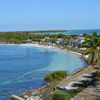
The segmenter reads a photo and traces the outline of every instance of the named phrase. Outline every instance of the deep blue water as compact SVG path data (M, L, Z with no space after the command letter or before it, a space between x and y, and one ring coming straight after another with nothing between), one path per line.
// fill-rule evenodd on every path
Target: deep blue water
M72 54L70 54L54 50L47 49L41 48L36 48L24 46L0 46L0 92L2 92L10 95L13 94L20 95L25 92L33 89L38 88L46 84L43 80L44 76L50 73L51 72L58 70L63 70L69 72L67 73L71 73L74 71L79 68L86 66L86 63L83 61L78 57ZM9 100L7 97L1 96L0 95L0 100Z
M69 31L61 34L67 35L83 35L81 34L86 33L92 35L91 32L92 31L98 32L97 33L99 36L100 34L100 29L89 29L85 30L67 30ZM55 34L59 34L61 33L34 33L39 35L50 34L51 35Z

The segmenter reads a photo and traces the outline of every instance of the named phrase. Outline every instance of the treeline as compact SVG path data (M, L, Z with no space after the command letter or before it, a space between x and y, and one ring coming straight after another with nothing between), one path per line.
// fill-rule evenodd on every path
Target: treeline
M44 31L33 31L30 33L58 33L67 32L67 30L48 30Z
M25 40L29 39L29 35L31 35L27 32L25 33L8 33L10 32L6 33L0 34L0 42L11 43L16 43L17 44L24 43L28 42Z
M0 33L0 42L11 43L19 44L24 43L29 43L29 41L31 41L42 42L40 41L50 43L56 43L57 39L60 38L64 39L66 41L67 39L66 45L71 44L71 43L75 38L76 37L79 35L65 35L60 33L58 34L52 34L54 35L46 34L44 35L32 34L29 32L7 32L5 33ZM87 34L83 34L84 37L93 37ZM44 39L46 40L44 41L41 40ZM61 44L64 45L64 43ZM48 38L49 36L49 40Z
M39 31L23 31L11 32L10 33L27 33L25 32L32 33L58 33L69 32L66 30L44 30L46 31L41 30ZM8 33L10 32L0 32L1 33Z
M50 42L55 43L58 37L59 38L69 38L69 40L72 36L60 34L56 35L51 35L47 34L43 35L35 35L37 34L33 35L35 34L31 34L28 32L23 32L25 33L21 32L10 32L12 33L8 32L6 33L1 33L0 36L0 42L11 43L20 44L21 43L25 43L30 42L27 40L31 39L29 40L34 41L40 42L42 40L40 39L45 39L45 37L49 37L49 41L52 41Z

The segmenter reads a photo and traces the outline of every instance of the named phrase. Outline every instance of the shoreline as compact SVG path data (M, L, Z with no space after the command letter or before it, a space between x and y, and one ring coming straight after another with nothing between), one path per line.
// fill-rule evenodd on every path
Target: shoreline
M85 62L86 62L85 59L84 60L81 53L79 53L65 49L62 49L58 47L52 46L54 47L45 45L33 44L1 44L0 46L17 46L15 45L22 46L27 46L39 48L44 48L49 49L56 50L67 53L73 54L79 57L81 58L79 59L81 59ZM30 91L28 91L20 95L20 97L23 97L27 94L35 93L38 92L43 89L47 87L49 85L47 84L39 88L34 89ZM88 66L89 65L85 66L82 68L80 68L69 74L69 76L71 76L83 70L88 67Z
M47 84L43 86L39 88L38 88L25 92L18 97L20 97L25 99L26 100L25 97L28 96L26 97L31 98L33 96L31 95L37 95L39 92L44 90L49 87L50 84ZM57 86L58 88L59 86L59 84L67 79L69 79L71 77L75 76L77 74L82 72L86 70L87 71L87 70L90 66L88 64L88 66L81 68L80 68L77 70L68 75L65 79L60 81ZM87 72L85 73L87 74ZM38 96L36 96L36 97L37 97Z
M63 49L58 47L45 45L33 44L28 43L26 44L0 44L0 46L17 46L15 45L23 46L27 46L39 48L44 48L48 49L57 50L61 52L69 53L77 56L82 60L87 63L86 60L87 62L88 56L84 56L80 53L66 49Z
M45 45L33 44L19 44L22 46L30 46L38 48L44 48L48 49L57 50L61 52L69 53L77 56L85 62L87 62L85 61L89 58L86 56L84 56L80 53L66 49L63 49L58 47ZM16 45L16 44L15 43L15 45Z
M0 44L0 46L17 46L15 45L24 46L29 46L39 48L44 48L49 49L58 50L62 52L69 53L73 54L80 57L81 59L82 55L82 54L77 52L65 49L59 48L60 47L50 46L45 45L33 44L28 43L26 44ZM86 58L84 57L86 60L87 58L86 56ZM83 59L84 58L82 58L82 59Z
M45 48L49 49L58 50L61 52L69 53L77 56L85 62L86 62L86 59L88 58L83 58L81 53L79 53L72 51L63 49L56 47L48 46L36 44L21 44L21 46L31 46L35 47L39 48L37 47L41 48ZM37 93L42 90L49 86L49 84L47 84L39 88L34 89L30 91L26 92L21 95L19 96L21 97L25 97L23 96L27 95L29 96L31 93L31 96L34 92L34 94ZM82 71L87 68L88 68L88 65L85 66L74 71L67 76L73 76L73 75L78 73L78 72Z

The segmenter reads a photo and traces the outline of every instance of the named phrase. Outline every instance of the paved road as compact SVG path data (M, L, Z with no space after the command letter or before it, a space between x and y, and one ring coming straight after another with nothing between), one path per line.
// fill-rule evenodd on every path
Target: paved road
M83 92L80 93L71 100L100 100L100 92L94 92L92 87L90 87L86 88Z

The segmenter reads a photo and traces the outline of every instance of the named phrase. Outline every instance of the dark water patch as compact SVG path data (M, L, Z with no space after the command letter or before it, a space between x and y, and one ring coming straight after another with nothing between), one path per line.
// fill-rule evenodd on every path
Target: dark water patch
M25 92L34 89L44 86L46 84L43 80L44 77L54 71L58 70L62 70L67 71L70 73L77 69L85 66L85 64L82 59L81 61L77 56L69 54L65 54L64 52L61 52L53 50L49 50L42 48L25 47L23 46L1 46L0 49L0 92L3 92L10 95L14 94L16 95L20 95ZM9 99L3 96L0 96L0 100L9 100Z

